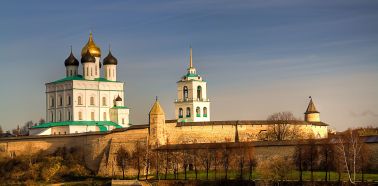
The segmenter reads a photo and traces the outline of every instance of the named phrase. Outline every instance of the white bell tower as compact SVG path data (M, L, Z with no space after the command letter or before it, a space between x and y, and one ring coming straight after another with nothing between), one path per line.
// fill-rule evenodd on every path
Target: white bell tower
M175 100L175 116L178 122L189 122L210 121L210 102L207 97L206 90L207 90L206 83L201 76L197 75L196 70L193 66L192 53L192 49L190 46L190 62L187 74L180 79L177 83L177 93L178 99Z

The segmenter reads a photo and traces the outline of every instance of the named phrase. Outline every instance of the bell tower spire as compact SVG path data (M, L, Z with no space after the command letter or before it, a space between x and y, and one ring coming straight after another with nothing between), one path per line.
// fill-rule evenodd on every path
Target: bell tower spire
M193 55L192 48L190 45L190 55L189 64L189 68L186 70L188 70L188 74L191 74L196 75L196 70L193 66Z

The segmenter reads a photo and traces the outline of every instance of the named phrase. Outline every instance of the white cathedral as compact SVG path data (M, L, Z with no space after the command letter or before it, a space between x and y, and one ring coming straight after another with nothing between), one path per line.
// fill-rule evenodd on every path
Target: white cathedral
M112 54L110 50L108 54L103 60L102 65L100 61L101 57L101 49L95 44L91 32L88 42L83 48L81 52L82 75L79 74L79 70L80 62L73 56L72 49L69 56L64 63L66 67L66 77L62 79L48 83L46 83L46 123L35 126L30 129L30 135L53 135L78 133L100 131L109 131L118 128L129 127L129 108L124 105L124 83L116 80L118 60ZM103 70L104 77L101 77L101 67Z
M46 84L46 122L30 128L30 135L59 135L101 131L99 132L109 131L118 128L126 128L130 126L129 119L129 108L124 105L124 83L116 80L118 60L112 55L111 50L101 63L101 50L95 43L91 32L87 43L82 49L81 53L82 75L79 74L79 69L80 63L74 56L71 48L71 53L64 63L66 67L66 77ZM190 48L190 56L188 72L177 83L178 99L175 100L175 115L178 122L195 122L210 121L210 103L206 93L206 82L197 73L193 65L192 54L192 48ZM103 77L101 77L101 67L103 70Z

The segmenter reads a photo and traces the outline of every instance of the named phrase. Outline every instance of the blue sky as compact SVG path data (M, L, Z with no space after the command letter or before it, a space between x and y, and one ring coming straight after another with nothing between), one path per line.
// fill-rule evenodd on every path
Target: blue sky
M112 45L112 52L119 60L118 79L126 83L126 104L132 108L131 121L135 124L143 124L147 122L147 115L155 97L158 96L167 114L167 119L173 118L173 102L176 97L176 81L186 72L189 56L189 44L193 47L194 63L198 72L208 81L208 95L212 102L212 120L265 119L271 113L282 111L291 111L298 117L302 117L308 103L308 96L312 96L321 116L322 120L338 130L359 126L378 126L378 1L355 0L315 1L290 0L230 1L215 0L183 1L14 1L0 2L0 93L0 125L5 129L10 129L29 120L36 121L45 116L45 90L44 83L64 77L64 61L69 53L69 46L73 45L74 55L79 58L81 49L88 39L89 30L93 31L95 41L101 48L104 56L107 52L108 44Z

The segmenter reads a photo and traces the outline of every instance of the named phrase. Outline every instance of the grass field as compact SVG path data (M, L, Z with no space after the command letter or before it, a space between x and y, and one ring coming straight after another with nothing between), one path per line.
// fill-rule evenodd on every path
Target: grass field
M209 174L209 180L222 179L226 176L224 175L226 174L218 172L216 174L214 171L210 171ZM299 180L299 172L297 171L291 171L291 172L287 174L286 180ZM378 181L378 174L364 174L364 180L367 181ZM325 172L314 172L314 180L317 181L325 180ZM228 179L234 180L235 179L239 179L240 175L239 172L233 171L229 171L228 174ZM206 172L202 171L199 171L197 175L197 179L202 180L206 180ZM308 171L304 171L303 174L303 180L311 180L311 173ZM336 172L331 172L330 175L330 180L333 181L337 181L338 179L338 173ZM195 172L193 171L188 171L187 174L187 179L195 179ZM254 180L258 179L262 179L258 172L254 171L252 179ZM342 173L341 176L341 180L344 181L348 181L348 176L346 173ZM181 180L185 179L185 176L183 172L178 173L178 179L182 179ZM248 180L249 176L247 172L243 173L243 180ZM167 179L175 179L173 174L167 174ZM357 174L355 179L360 181L362 177L361 174ZM164 180L165 176L164 174L160 174L159 178ZM160 179L155 177L157 176L155 175L151 175L151 176L156 179Z

